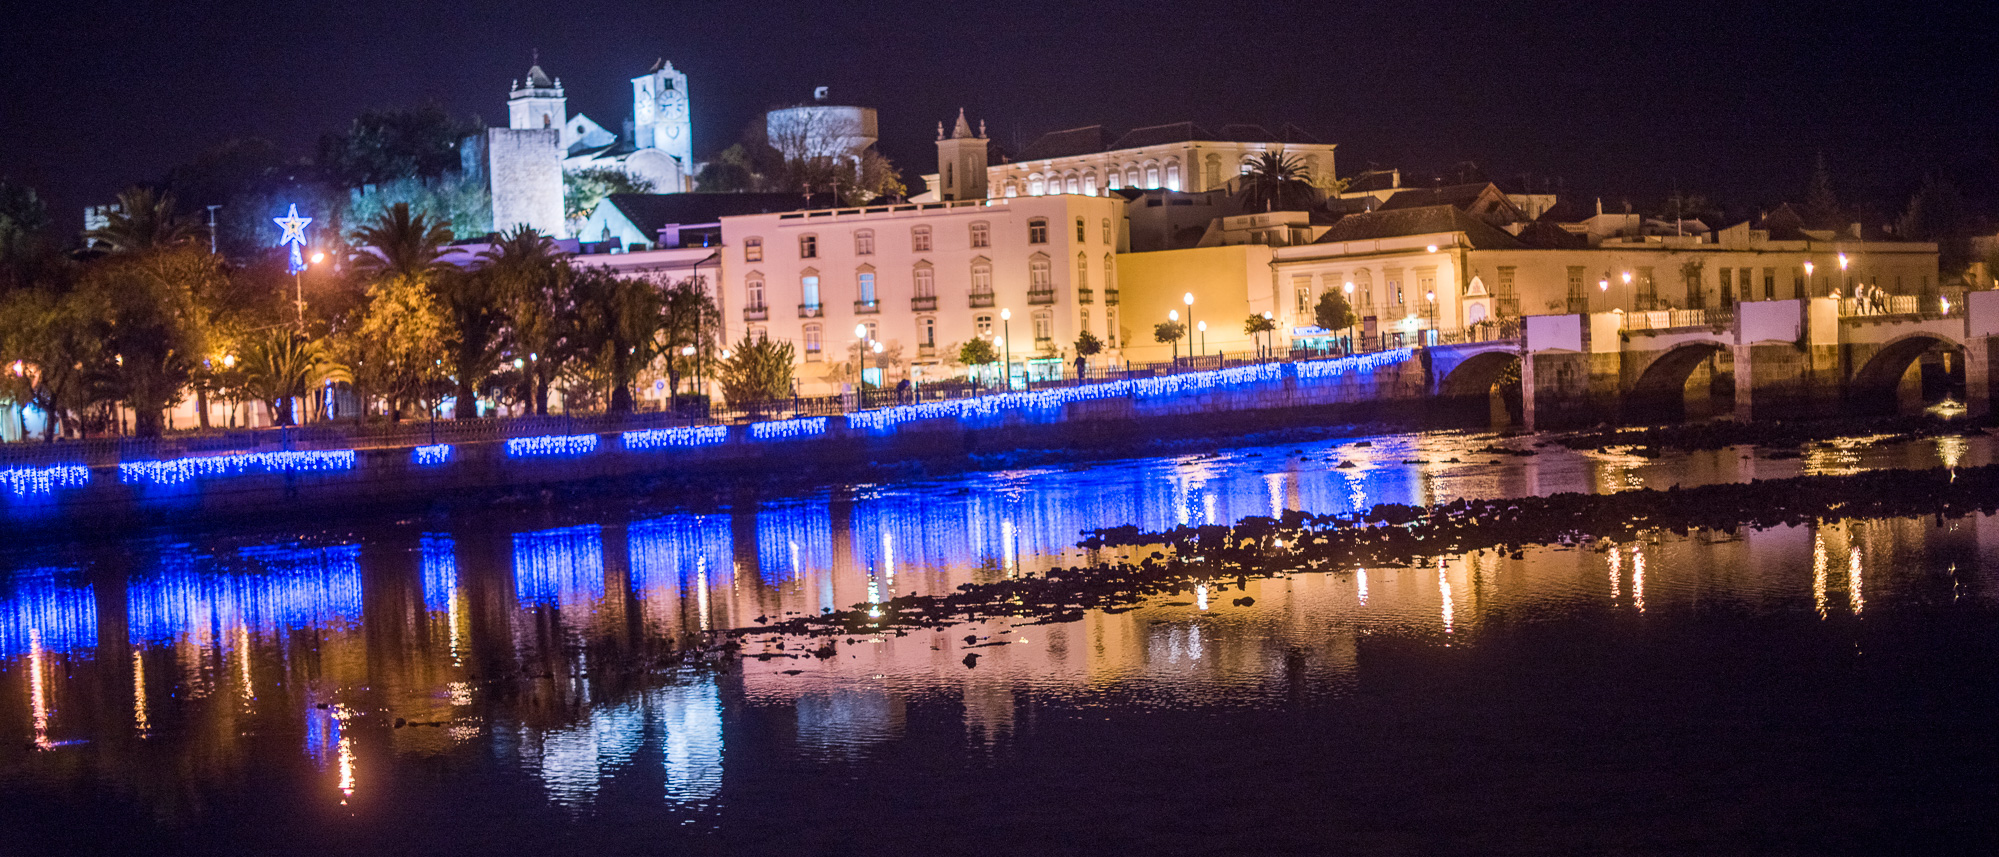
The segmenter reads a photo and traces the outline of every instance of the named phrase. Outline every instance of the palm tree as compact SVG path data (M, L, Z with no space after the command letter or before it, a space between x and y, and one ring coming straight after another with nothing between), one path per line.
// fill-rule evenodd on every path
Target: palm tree
M578 344L596 368L604 375L610 386L609 410L614 413L631 413L634 405L632 386L640 369L652 363L663 345L660 335L665 321L665 296L653 284L641 278L617 276L601 268L587 268L576 272L575 283Z
M327 380L353 382L349 370L331 360L323 343L306 339L289 330L273 329L249 345L242 365L246 390L268 405L275 424L285 426L297 424L291 401L304 398L314 387Z
M119 194L117 207L109 213L105 226L86 232L84 237L91 242L106 245L110 251L118 253L135 252L177 245L193 239L200 228L193 219L175 213L176 201L171 193L156 194L151 188L131 187Z
M393 276L403 276L422 281L438 270L443 249L454 238L447 220L432 221L420 214L412 214L408 203L396 203L371 224L358 228L354 234L355 242L366 249L354 255L354 267L368 279L383 279Z
M1287 156L1280 151L1265 151L1247 161L1247 168L1242 177L1242 198L1244 211L1306 210L1318 203L1318 191L1311 183L1303 161L1294 157Z
M547 389L558 375L569 353L564 345L572 320L569 296L574 280L571 269L559 260L552 240L528 227L520 227L504 234L494 247L480 254L482 275L493 278L496 291L505 308L509 330L506 344L521 363L524 389L521 399L532 404L536 414L547 414Z

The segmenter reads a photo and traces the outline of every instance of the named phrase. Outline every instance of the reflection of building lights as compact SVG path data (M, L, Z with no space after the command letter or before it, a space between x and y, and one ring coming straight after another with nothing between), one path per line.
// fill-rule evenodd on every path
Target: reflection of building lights
M29 642L29 653L31 708L34 735L33 744L37 749L49 749L53 746L49 737L50 716L44 673L44 653L39 629L30 628L28 632Z
M136 733L143 738L150 730L150 726L142 646L134 646L132 655L134 700L134 720Z
M1368 584L1367 573L1364 568L1359 568L1356 573L1357 593L1357 598L1359 606L1366 606L1368 598Z
M1441 616L1444 634L1454 634L1454 608L1452 588L1448 579L1444 557L1440 556L1437 561L1438 582L1442 605Z
M1813 555L1813 591L1815 607L1821 619L1828 618L1828 592L1829 558L1823 532L1815 532Z
M1209 596L1208 587L1204 584L1200 584L1195 587L1196 603L1197 609L1204 611L1209 610L1208 597Z
M1621 594L1621 583L1622 573L1621 569L1622 557L1613 545L1607 556L1609 571L1610 590L1613 604Z
M352 738L343 725L338 743L338 769L339 773L338 786L342 794L341 804L346 805L354 793L355 789L354 765L355 759Z
M1850 549L1848 586L1852 613L1857 616L1861 614L1864 608L1864 600L1862 574L1862 551L1857 545Z
M1633 602L1636 609L1642 613L1646 610L1644 589L1645 581L1645 558L1639 545L1634 544L1632 548L1632 582Z

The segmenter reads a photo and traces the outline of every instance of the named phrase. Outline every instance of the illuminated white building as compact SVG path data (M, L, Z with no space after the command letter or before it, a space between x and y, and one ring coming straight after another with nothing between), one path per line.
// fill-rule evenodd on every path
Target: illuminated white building
M1060 194L1100 195L1123 188L1160 189L1197 192L1223 188L1242 173L1245 162L1265 152L1278 151L1299 161L1311 182L1325 182L1335 176L1334 144L1321 143L1288 124L1273 133L1257 125L1226 125L1214 133L1190 121L1135 129L1115 138L1101 125L1048 133L1023 149L1012 162L987 166L989 196L1014 197ZM933 188L939 186L938 176L926 176Z

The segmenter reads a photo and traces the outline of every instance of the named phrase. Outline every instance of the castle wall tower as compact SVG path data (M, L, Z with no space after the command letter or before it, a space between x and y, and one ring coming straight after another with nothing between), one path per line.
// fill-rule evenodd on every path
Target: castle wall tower
M983 126L979 134L974 135L962 108L948 137L939 123L938 153L939 199L946 201L984 199L989 196L989 186L987 174L988 140L983 133Z
M535 129L563 129L567 121L566 98L559 80L551 80L539 65L535 64L529 69L525 85L518 83L510 90L508 102L509 128L518 130Z
M692 158L691 112L686 76L662 58L645 74L631 79L633 87L633 144L638 150L656 149L673 159L677 183L686 183L691 176L694 164ZM659 192L674 192L688 188L659 186Z

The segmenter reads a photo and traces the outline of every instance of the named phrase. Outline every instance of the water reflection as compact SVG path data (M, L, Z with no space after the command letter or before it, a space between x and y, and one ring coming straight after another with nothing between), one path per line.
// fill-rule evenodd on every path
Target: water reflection
M500 528L481 518L347 535L145 543L22 562L0 580L0 720L0 775L12 781L71 785L75 770L36 761L79 753L103 776L147 779L169 769L201 790L242 781L250 746L286 748L329 802L364 808L411 758L479 756L530 775L550 805L582 812L622 783L639 782L669 805L713 804L731 775L730 733L755 711L783 710L795 751L815 760L857 757L914 732L917 702L951 701L968 743L992 749L1019 738L1042 701L1119 699L1140 706L1257 706L1352 692L1364 639L1477 646L1489 622L1555 621L1593 612L1668 616L1708 605L1817 616L1824 628L1912 605L1987 606L1999 528L1991 519L1881 521L1528 549L1436 555L1410 566L1290 574L1234 588L1201 586L1136 610L1044 626L1000 622L841 642L823 659L796 641L753 640L741 672L660 671L661 656L700 632L984 582L1093 559L1073 544L1087 528L1217 523L1292 510L1341 513L1380 503L1757 478L1795 473L1800 461L1744 459L1738 451L1655 460L1552 451L1496 464L1475 452L1491 439L1438 436L1243 450L1070 469L1015 470L920 484L864 485L724 509ZM1842 461L1989 458L1984 441L1841 450Z

